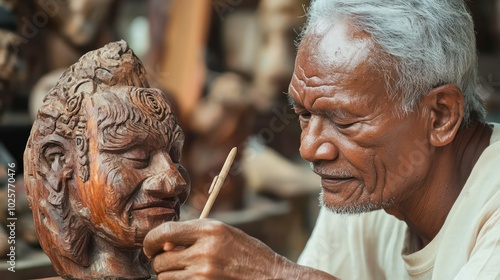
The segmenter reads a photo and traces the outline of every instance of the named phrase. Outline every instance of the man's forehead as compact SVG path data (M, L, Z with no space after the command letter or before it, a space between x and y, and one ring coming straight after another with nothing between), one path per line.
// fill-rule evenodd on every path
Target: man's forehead
M358 102L372 102L376 92L381 91L385 93L385 81L380 71L376 68L378 64L376 60L381 58L377 46L367 32L361 30L348 20L335 23L320 23L309 31L300 45L294 72L289 89L292 98L301 104L310 106L315 103L318 98L328 97L330 101L339 104L351 104L354 99Z
M374 54L373 50L374 44L369 34L359 29L350 20L342 20L335 23L330 23L320 22L313 27L308 32L300 45L297 57L297 66L303 71L295 71L301 73L306 77L317 77L324 80L330 78L336 74L343 74L350 73L356 70L362 70L366 71L369 67L368 63Z

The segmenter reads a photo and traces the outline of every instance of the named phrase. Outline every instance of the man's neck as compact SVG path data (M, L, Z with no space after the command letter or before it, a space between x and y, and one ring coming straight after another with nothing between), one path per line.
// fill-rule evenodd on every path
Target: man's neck
M423 185L416 188L414 192L405 200L400 203L395 207L389 209L385 209L387 213L391 214L405 221L412 232L421 238L421 247L426 246L438 233L442 227L452 207L459 195L471 173L474 166L482 153L489 144L492 131L491 127L486 124L475 122L465 129L459 130L453 141L446 146L437 148L432 156L434 157L434 163L429 170L429 173Z

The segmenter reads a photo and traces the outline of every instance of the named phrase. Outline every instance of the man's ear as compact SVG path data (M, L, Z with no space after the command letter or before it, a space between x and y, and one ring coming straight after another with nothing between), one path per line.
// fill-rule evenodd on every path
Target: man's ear
M44 185L49 192L48 201L53 205L61 205L64 199L65 194L67 190L66 189L67 182L73 175L73 169L70 162L71 160L67 150L62 142L58 141L50 141L43 144L40 150L40 157L39 164L41 165L39 169L43 173L40 174L44 181Z
M439 147L444 146L452 142L461 124L464 112L464 99L462 91L457 86L450 84L446 84L433 89L423 99L423 104L428 110L428 118L430 130L430 143L434 146Z

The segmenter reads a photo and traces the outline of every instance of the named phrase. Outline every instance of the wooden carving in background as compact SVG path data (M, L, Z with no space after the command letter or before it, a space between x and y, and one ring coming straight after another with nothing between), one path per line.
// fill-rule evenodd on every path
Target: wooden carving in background
M15 73L15 66L17 62L18 57L17 56L16 49L20 42L20 38L12 32L8 30L4 30L0 28L0 119L3 111L8 105L12 97L10 87L12 81Z
M86 54L63 74L58 83L47 95L34 123L24 156L25 181L29 204L32 209L38 237L42 247L51 260L56 271L63 277L69 279L109 278L132 279L146 279L150 277L149 265L142 251L142 242L148 231L165 221L179 219L179 207L185 200L191 187L186 170L179 164L184 136L164 94L158 89L149 88L145 71L141 63L123 40Z

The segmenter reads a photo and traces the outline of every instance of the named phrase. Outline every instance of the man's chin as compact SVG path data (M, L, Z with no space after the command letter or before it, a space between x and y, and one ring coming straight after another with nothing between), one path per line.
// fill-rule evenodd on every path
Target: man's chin
M331 212L338 214L347 215L352 215L370 212L373 211L382 209L381 205L376 204L371 202L353 202L340 205L336 205L332 203L326 202L323 195L323 192L321 192L319 198L320 206L325 208Z

